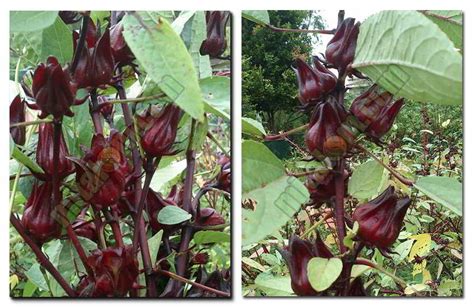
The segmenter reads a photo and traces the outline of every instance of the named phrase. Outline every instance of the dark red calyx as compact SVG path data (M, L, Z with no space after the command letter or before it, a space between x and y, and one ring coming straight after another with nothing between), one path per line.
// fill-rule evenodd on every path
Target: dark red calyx
M10 125L14 124L19 123L25 122L25 104L18 94L11 103L10 106ZM19 145L24 145L26 137L26 129L24 125L19 127L14 127L10 128L10 133L15 143Z
M338 69L341 75L345 72L348 65L353 62L355 54L360 23L355 23L355 18L347 18L338 27L335 34L328 44L325 53L328 64Z
M200 55L208 55L212 57L217 57L221 56L224 52L227 45L225 35L225 27L230 15L228 11L206 11L207 38L202 42L200 49Z

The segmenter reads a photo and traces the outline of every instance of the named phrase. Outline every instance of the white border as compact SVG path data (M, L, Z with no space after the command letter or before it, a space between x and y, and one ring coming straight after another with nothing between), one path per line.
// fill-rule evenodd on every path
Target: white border
M464 307L474 298L471 280L474 261L471 257L473 246L473 229L467 221L474 221L472 215L473 197L469 195L474 184L472 177L474 171L468 154L472 154L474 121L470 120L474 117L474 98L472 94L472 86L465 87L465 159L464 167L466 195L464 204L465 216L465 279L464 299L338 299L334 298L318 299L245 299L241 298L240 251L240 240L241 228L240 224L241 162L240 120L241 110L241 63L240 59L241 53L241 10L246 9L302 9L335 10L343 8L363 9L366 5L377 9L461 9L465 12L465 85L473 85L472 38L474 34L473 23L470 19L474 14L472 1L399 0L390 2L361 0L306 1L296 0L287 1L277 0L218 0L196 1L188 0L168 1L158 0L148 1L72 0L68 1L50 0L37 1L23 0L12 1L3 0L1 4L0 19L0 59L2 110L0 114L1 149L0 156L2 175L0 184L2 216L0 214L0 252L0 299L3 305L47 306L45 305L85 305L111 307L126 305L139 305L161 307L181 305L191 306L195 308L208 307L244 305L248 307L299 305L310 305L314 307L328 306L335 307L341 306L360 307L374 306L397 307L401 305L430 305L430 308L451 305L458 307ZM140 300L136 301L104 300L67 300L18 300L12 301L9 297L8 287L9 267L8 224L8 147L8 99L9 45L9 10L56 10L54 9L85 10L103 10L107 9L120 10L230 10L233 14L233 103L233 181L234 187L233 194L234 206L233 219L233 301L209 300Z

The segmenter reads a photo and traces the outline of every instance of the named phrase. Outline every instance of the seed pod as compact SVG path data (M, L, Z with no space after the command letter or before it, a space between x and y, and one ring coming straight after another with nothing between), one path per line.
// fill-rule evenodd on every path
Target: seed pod
M99 29L96 29L92 21L89 21L88 29L87 30L86 43L80 53L74 57L79 56L78 64L74 72L74 80L76 83L78 88L94 88L103 87L109 84L112 79L115 66L111 45L109 28L108 27L99 39ZM73 32L73 39L76 45L79 36L77 32Z
M11 103L10 106L10 125L18 123L25 122L25 104L18 94ZM15 143L19 145L24 145L26 137L26 130L24 125L19 127L14 127L10 128L10 133Z
M131 64L135 58L135 57L128 46L124 38L123 33L123 23L119 23L115 25L110 29L110 38L112 51L115 62L118 66L123 66Z
M73 105L75 93L70 83L70 77L68 71L63 70L57 59L51 56L47 60L47 64L39 64L34 73L32 87L34 97L36 100L36 105L41 111L39 118L44 118L51 114L55 118L60 119L63 115L70 116L74 116L69 106Z
M358 206L353 213L353 220L358 222L359 226L357 235L361 240L369 245L374 246L380 249L387 249L397 240L402 226L404 217L411 202L409 197L399 199L395 193L394 189L391 185L380 195L376 198L364 204Z
M125 297L131 289L139 274L138 263L133 254L131 245L125 247L116 247L93 251L87 259L89 265L94 273L94 277L85 276L80 282L77 288L80 297Z
M331 252L320 238L318 233L317 240L313 243L307 240L303 240L293 234L289 240L289 245L282 250L280 252L285 260L289 269L291 278L291 285L294 292L300 296L310 296L319 294L312 288L307 275L307 265L310 259L315 257L328 258L334 257Z
M314 57L314 68L309 65L303 60L300 58L296 59L296 68L293 68L296 74L298 83L299 93L299 100L303 105L314 104L321 100L335 88L337 83L337 79L334 74L327 69L320 61L317 57Z
M208 55L212 57L218 57L222 55L226 48L227 43L225 37L225 27L230 15L228 11L207 11L206 14L207 36L206 40L203 41L200 48L200 55Z
M61 226L59 222L56 218L56 214L51 201L52 189L52 182L46 182L42 184L35 183L31 194L25 206L25 210L22 217L22 223L24 227L35 241L40 245L60 236L61 232Z
M60 138L58 160L54 162L54 125L51 123L41 123L39 127L38 142L36 153L36 160L39 166L43 169L44 173L39 174L34 172L33 173L36 177L44 181L48 180L48 181L52 180L55 166L57 169L59 178L62 179L74 172L74 164L68 159L69 153L62 133L61 131Z
M331 99L318 105L312 115L307 133L306 132L305 140L307 147L311 154L317 159L324 159L325 157L334 158L338 158L345 154L352 143L352 134L343 123L346 117L346 112L343 106L333 99Z
M141 144L146 154L152 157L159 157L173 154L172 148L176 138L179 122L181 115L181 109L172 103L162 108L156 118L152 116L149 109L145 115L140 117L144 131L142 135Z
M348 65L352 62L354 58L357 41L359 30L360 22L355 23L355 18L347 18L341 23L337 29L335 34L328 44L326 50L326 59L329 64L333 67L338 69L341 75L346 69Z
M73 160L76 164L76 181L81 197L87 202L92 204L98 209L115 204L123 193L127 179L130 174L130 169L124 152L122 135L116 131L113 130L106 140L102 134L95 135L92 140L92 147L85 155L82 160Z

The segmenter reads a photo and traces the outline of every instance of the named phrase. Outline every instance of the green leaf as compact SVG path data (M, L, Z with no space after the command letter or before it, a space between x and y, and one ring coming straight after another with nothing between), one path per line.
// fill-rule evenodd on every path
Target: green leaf
M199 121L203 121L204 106L196 72L193 65L192 59L179 35L174 31L168 21L163 18L159 17L158 24L154 24L151 20L143 21L146 27L144 29L135 16L130 15L126 15L123 20L124 24L124 36L128 45L140 63L152 79L163 90L165 94L186 112Z
M163 230L161 230L158 232L149 239L148 240L148 244L150 251L150 253L152 264L155 264L159 249L162 240Z
M186 24L181 34L181 38L182 37L192 57L195 69L198 73L200 78L204 78L212 76L212 71L209 54L204 56L200 54L200 48L202 43L207 37L207 29L205 15L205 11L197 11L194 15Z
M40 30L48 27L53 24L55 20L58 15L58 11L10 11L10 32L27 32Z
M182 173L186 168L186 160L181 160L179 161L174 161L166 167L162 168L158 168L153 176L150 186L154 191L159 191L163 188L165 184L172 180Z
M265 272L258 275L255 280L255 285L257 286L265 292L267 296L289 296L294 295L291 285L291 278L288 276L275 276L270 273Z
M195 130L192 142L192 147L195 151L199 151L202 149L205 138L206 138L209 127L207 117L205 117L203 121L199 122L196 123Z
M264 10L245 10L243 11L242 12L242 17L243 17L258 24L265 25L270 23L268 11Z
M248 257L242 257L242 262L255 269L256 269L261 272L265 272L266 270L266 268L262 265L254 260Z
M180 13L172 23L172 27L174 31L178 34L181 34L184 28L186 23L194 16L195 12L196 11L181 11Z
M463 48L463 15L462 11L450 10L431 10L427 11L422 11L423 14L437 25L448 37L454 44L456 48L461 49Z
M25 297L32 297L32 296L38 287L30 280L28 280L25 284L23 290L22 296Z
M370 77L375 82L388 91L395 95L421 102L429 102L447 105L462 104L462 57L443 31L420 12L412 11L382 11L367 19L361 24L353 67Z
M462 190L463 192L462 184L455 179L447 177L431 176L418 178L414 186L428 197L441 205L445 207L458 216L462 216L463 209L462 196Z
M71 61L73 54L73 43L71 31L61 19L57 18L55 22L49 27L43 30L42 35L42 42L41 59L46 60L50 55L55 56L58 60L63 66L67 62Z
M263 144L255 141L247 140L242 143L242 173L243 185L242 190L244 194L254 189L259 188L285 175L285 170L282 162Z
M46 280L42 272L41 271L39 263L34 263L29 270L25 272L25 274L31 282L39 288L43 290L49 290Z
M343 265L342 261L338 258L332 258L328 259L316 257L311 259L308 263L307 268L308 279L313 289L319 292L323 291L329 288L337 279L342 271Z
M203 230L195 233L194 238L193 238L195 243L199 245L203 244L218 243L230 242L230 234L224 232L209 230Z
M266 132L262 124L256 120L250 118L242 117L242 133L248 135L256 137L261 138L266 135Z
M14 141L11 135L10 136L10 141L9 145L10 153L9 157L11 158L13 153L16 146Z
M248 192L243 195L243 199L253 199L256 203L256 210L242 209L242 224L243 228L242 241L242 247L254 243L255 243L276 232L294 216L300 209L302 204L308 200L309 194L305 186L296 178L283 175L277 179ZM268 170L261 166L253 169L255 175L264 173ZM244 162L244 168L249 168L247 167Z
M348 193L354 197L360 199L366 200L372 197L377 195L387 187L389 175L385 170L383 166L374 160L370 160L358 166L354 171L349 181L348 186Z
M34 161L27 156L16 147L13 150L12 157L17 161L25 166L30 169L30 170L41 174L44 173L40 166Z
M176 206L165 206L158 214L158 220L161 224L170 225L174 225L188 220L193 216L184 210Z
M230 108L230 88L231 90L230 78L227 77L217 76L205 78L200 80L200 85L203 95L205 102L212 106L212 107L221 111L229 115L231 111Z

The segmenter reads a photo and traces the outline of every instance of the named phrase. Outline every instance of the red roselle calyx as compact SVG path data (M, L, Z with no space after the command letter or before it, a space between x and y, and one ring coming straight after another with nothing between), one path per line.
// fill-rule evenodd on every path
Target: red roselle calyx
M347 114L343 106L336 101L332 96L327 101L319 104L313 113L310 121L309 128L306 134L305 139L307 147L311 154L317 159L321 160L326 157L333 158L338 158L344 155L352 144L354 137L349 128L343 123L346 118Z
M221 168L219 173L217 177L217 188L227 192L230 193L231 189L231 162L229 157L225 155L221 155L221 156L218 161L218 166L219 164Z
M380 195L376 198L364 204L358 206L353 213L353 220L358 222L359 226L357 235L365 243L383 250L389 248L397 239L401 230L405 214L411 202L409 197L399 199L395 193L394 189L391 185Z
M202 43L200 49L200 55L208 55L212 57L219 57L225 51L227 43L225 37L225 27L230 15L228 11L207 11L206 14L207 34L207 38Z
M336 76L325 67L317 57L314 57L314 68L309 65L301 58L296 59L296 68L293 68L296 74L299 88L299 100L303 105L314 104L319 101L332 91L336 87L337 81Z
M79 88L95 88L102 87L110 83L111 79L112 79L115 65L111 46L110 33L108 27L103 34L99 37L99 28L96 28L92 21L89 19L85 44L79 55L76 54L75 57L79 56L78 64L74 72L74 80ZM79 35L77 32L73 32L73 37L75 49Z
M355 53L359 31L360 22L355 23L355 18L347 18L340 24L335 34L328 44L326 50L326 59L329 65L333 67L338 69L341 75L346 69L349 64L353 61Z
M353 124L360 130L373 140L378 140L390 130L399 112L403 106L404 102L403 98L392 103L393 96L388 92L379 93L378 88L375 84L355 99L352 104L350 110L355 119Z
M36 107L40 109L41 111L39 118L44 118L51 114L55 118L60 119L63 115L70 116L74 116L70 108L74 101L75 91L70 82L70 77L68 71L63 70L57 59L51 56L47 59L47 64L42 63L37 67L34 73L32 87L34 97L36 100Z
M10 106L10 125L18 123L25 122L25 104L18 94L11 103ZM26 130L24 126L10 128L10 133L15 143L19 145L24 145L26 137Z
M60 236L61 232L61 225L56 218L56 213L51 201L52 189L52 182L46 182L42 184L35 183L31 194L25 206L25 210L22 217L22 223L25 228L33 239L39 244L42 244Z
M318 235L314 243L310 241L301 239L295 235L292 235L289 240L289 245L282 250L279 250L286 262L290 272L292 288L296 295L305 296L317 295L317 292L312 287L309 282L307 274L307 265L310 259L315 257L328 258L334 257L331 252Z
M123 34L123 23L119 23L110 28L110 39L113 56L116 64L120 66L123 66L131 64L135 58L133 54L128 46L125 41Z
M69 153L62 132L60 133L58 161L54 161L54 125L51 123L41 123L39 127L38 142L36 152L36 160L39 166L43 169L44 173L40 174L34 173L36 177L42 180L52 180L55 166L57 169L59 178L62 179L74 172L74 164L68 159Z
M336 193L335 188L336 187L335 182L336 177L335 174L336 172L332 170L325 170L308 176L305 182L305 186L310 194L311 204L317 207L326 202L330 202ZM346 170L344 170L344 179L348 179L348 174Z
M156 192L151 189L149 189L146 199L147 209L149 216L149 222L151 227L153 231L157 232L162 229L168 231L173 229L173 225L163 225L159 223L157 218L159 212L166 206L178 206L173 199L169 197L165 199L160 194Z
M58 15L65 24L73 24L77 22L82 18L81 14L78 13L80 12L74 11L59 11Z
M124 152L122 135L113 129L111 134L107 139L101 134L95 135L92 140L92 147L85 155L82 160L73 160L76 164L76 182L78 186L81 197L87 202L92 204L98 209L115 204L123 193L127 179L130 173L130 169Z
M225 220L215 209L211 208L202 208L198 214L196 218L195 224L198 226L212 226L221 225L225 224Z
M139 124L143 129L144 131L142 135L141 144L143 149L148 156L155 157L159 157L173 154L172 148L176 138L181 112L180 108L173 104L169 104L163 108L156 117L152 116L149 108L144 116L139 116Z
M82 297L123 297L131 290L136 279L139 273L138 264L132 252L131 246L121 247L108 248L101 250L94 250L87 260L96 277L86 277L82 279L77 288L78 293Z

